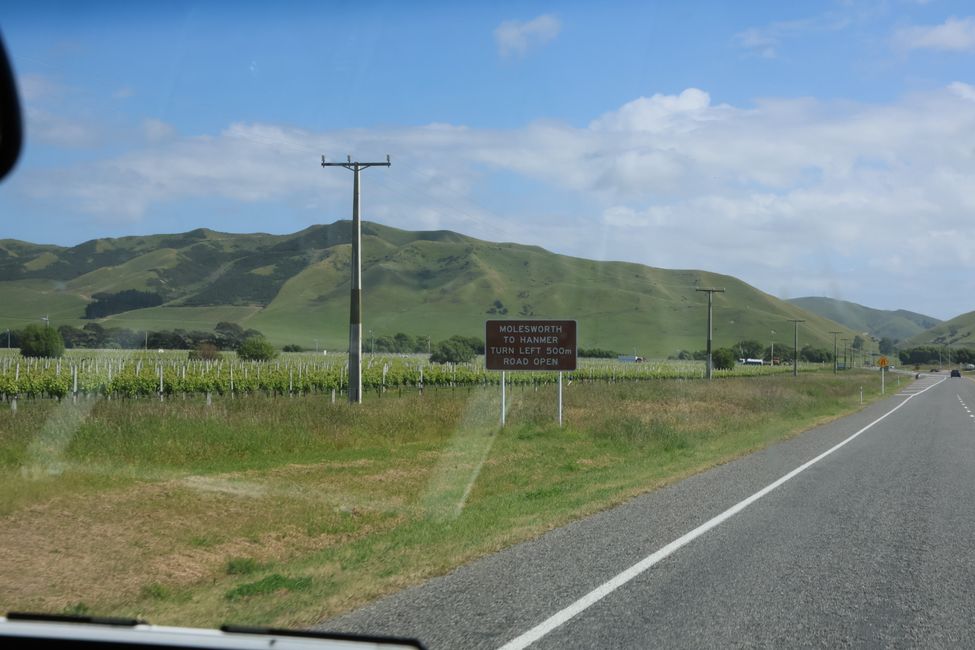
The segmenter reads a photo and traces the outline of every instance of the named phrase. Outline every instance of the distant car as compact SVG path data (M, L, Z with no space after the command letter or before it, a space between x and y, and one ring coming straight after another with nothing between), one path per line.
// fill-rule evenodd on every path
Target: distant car
M956 369L952 369L950 375L952 377L961 377L961 373L960 370Z

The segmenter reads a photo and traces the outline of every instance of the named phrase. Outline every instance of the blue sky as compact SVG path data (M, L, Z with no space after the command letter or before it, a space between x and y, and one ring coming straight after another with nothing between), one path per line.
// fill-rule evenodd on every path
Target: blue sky
M620 259L669 268L700 268L735 275L777 296L828 295L882 308L906 308L945 318L975 309L975 234L975 7L966 2L893 0L850 2L403 3L267 2L36 2L0 8L0 25L17 74L27 113L27 154L0 192L0 236L69 246L96 237L183 231L203 226L230 232L288 232L349 216L351 174L318 166L318 156L393 159L393 167L364 174L364 217L406 229L445 228L488 239L543 245L556 252L598 259Z

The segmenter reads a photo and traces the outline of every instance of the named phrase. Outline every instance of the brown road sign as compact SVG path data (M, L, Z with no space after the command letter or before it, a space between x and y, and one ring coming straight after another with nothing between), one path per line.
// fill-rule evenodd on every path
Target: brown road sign
M525 370L529 371L550 370L556 371L575 370L577 353L576 340L577 324L576 320L487 320L486 324L485 347L485 365L488 370Z

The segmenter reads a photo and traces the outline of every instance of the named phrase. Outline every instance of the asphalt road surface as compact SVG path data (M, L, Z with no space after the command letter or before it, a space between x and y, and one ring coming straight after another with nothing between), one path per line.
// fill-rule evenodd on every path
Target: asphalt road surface
M975 381L934 375L904 386L903 391L856 414L555 531L321 625L324 629L413 636L431 648L776 647L975 647Z

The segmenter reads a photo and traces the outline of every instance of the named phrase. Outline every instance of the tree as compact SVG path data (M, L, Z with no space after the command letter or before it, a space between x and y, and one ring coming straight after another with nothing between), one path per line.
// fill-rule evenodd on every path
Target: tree
M86 335L86 341L83 347L92 348L101 348L106 347L106 336L105 329L101 324L90 322L83 325L82 329Z
M888 355L893 353L894 349L895 341L894 341L888 337L882 337L879 342L879 351L881 354Z
M243 341L237 351L238 357L245 360L264 361L272 359L277 356L277 352L270 342L262 336L254 336Z
M433 363L465 363L470 361L476 356L477 352L463 337L455 336L447 340L439 342L434 346L429 360Z
M856 334L850 347L856 350L861 350L865 342L862 336Z
M217 323L214 330L216 334L217 344L223 349L237 349L247 338L243 329L239 324L223 321Z
M736 359L735 352L728 348L719 348L712 351L712 368L719 370L729 370L734 368Z
M765 346L757 341L751 340L742 340L736 344L735 348L738 352L741 358L763 358L764 356Z
M411 352L415 347L415 342L412 336L399 331L394 337L395 343L395 352L402 353Z
M87 334L81 329L68 325L60 325L57 329L63 340L66 348L81 348L85 347L88 339Z
M26 357L39 357L56 358L62 356L65 348L63 339L57 329L50 327L43 327L32 323L22 330L19 337L21 354Z
M811 345L806 345L801 350L799 356L800 360L816 363L823 363L832 361L832 352L822 348L815 348Z

